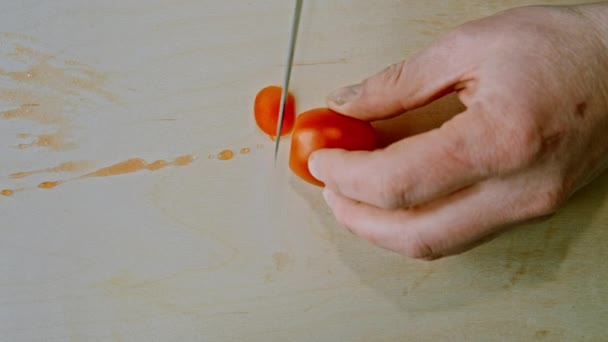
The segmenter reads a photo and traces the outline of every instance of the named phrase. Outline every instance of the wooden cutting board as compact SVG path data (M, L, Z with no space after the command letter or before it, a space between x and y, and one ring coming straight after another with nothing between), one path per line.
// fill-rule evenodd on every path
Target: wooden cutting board
M526 225L466 254L430 263L410 260L377 248L350 235L334 222L317 189L296 179L287 168L288 138L281 147L278 168L273 168L272 142L257 130L252 117L253 96L261 87L281 82L292 10L291 1L191 1L151 1L4 0L0 6L0 189L13 190L0 197L0 331L3 341L382 341L603 340L608 333L608 268L604 262L608 255L608 176L604 176L576 196L561 212L545 222ZM478 1L318 0L305 2L292 82L300 110L324 105L324 96L336 87L353 83L418 50L458 24L532 1ZM415 112L412 116L421 126L455 108L448 99Z

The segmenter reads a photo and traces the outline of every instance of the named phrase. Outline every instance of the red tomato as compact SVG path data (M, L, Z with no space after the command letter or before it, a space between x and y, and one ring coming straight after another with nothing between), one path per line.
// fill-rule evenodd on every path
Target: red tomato
M254 107L254 114L257 125L262 131L274 138L276 134L282 92L282 88L278 86L268 86L259 91L255 98ZM295 119L295 98L289 91L288 94L285 105L283 125L281 131L281 136L288 134L293 127Z
M324 148L339 148L347 150L375 150L378 146L376 133L372 125L368 122L339 114L327 108L318 108L304 112L297 117L292 134L289 164L290 168L297 176L310 183L319 186L325 186L322 182L313 177L308 168L308 159L312 152Z

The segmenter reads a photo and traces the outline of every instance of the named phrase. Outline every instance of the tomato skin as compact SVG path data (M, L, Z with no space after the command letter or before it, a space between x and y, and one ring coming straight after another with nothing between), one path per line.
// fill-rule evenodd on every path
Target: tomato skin
M272 138L276 136L277 125L278 121L282 91L282 87L276 86L267 86L259 91L255 97L254 106L254 114L257 126ZM295 119L295 98L289 91L288 93L285 105L283 124L281 131L281 136L289 134L293 127Z
M379 146L375 130L369 122L342 115L328 108L316 108L300 114L296 119L291 139L289 166L293 173L311 184L323 187L323 183L312 176L308 168L308 160L313 151L324 148L338 148L348 150L374 150Z

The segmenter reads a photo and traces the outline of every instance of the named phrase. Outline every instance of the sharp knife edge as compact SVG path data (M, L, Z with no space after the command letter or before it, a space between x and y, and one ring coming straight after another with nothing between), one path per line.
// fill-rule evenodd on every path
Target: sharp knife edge
M274 159L275 165L277 158L282 127L283 127L283 123L284 113L291 73L295 48L296 39L299 23L302 4L302 0L296 0L296 4L294 9L294 13L291 30L285 75L283 83L277 127L275 139Z

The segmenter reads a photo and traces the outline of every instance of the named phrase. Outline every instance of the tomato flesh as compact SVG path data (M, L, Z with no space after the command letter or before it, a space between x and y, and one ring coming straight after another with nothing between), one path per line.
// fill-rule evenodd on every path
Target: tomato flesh
M292 134L289 161L290 168L294 174L313 185L324 186L322 182L313 177L308 168L308 159L314 151L324 148L338 148L348 150L375 150L378 146L376 133L372 125L368 122L340 114L327 108L317 108L302 113L296 118Z
M276 136L277 125L279 116L280 104L282 93L282 87L276 86L267 86L259 91L255 98L254 105L254 115L257 126L272 138ZM281 136L289 134L293 127L295 119L295 98L289 91L288 93L285 105L283 124L281 131Z

